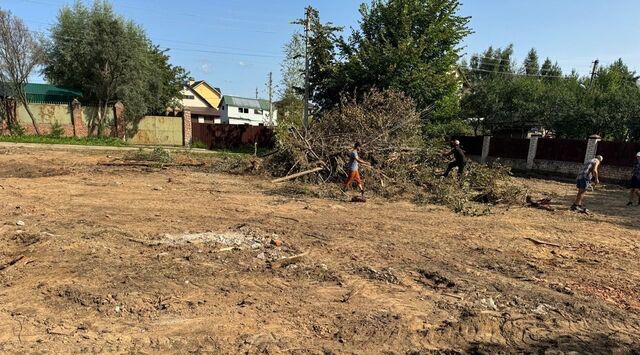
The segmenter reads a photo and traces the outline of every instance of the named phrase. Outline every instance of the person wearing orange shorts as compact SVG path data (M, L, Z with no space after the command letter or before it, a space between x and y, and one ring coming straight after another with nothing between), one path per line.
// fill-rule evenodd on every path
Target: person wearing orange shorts
M369 163L359 158L359 153L361 145L359 142L355 142L354 149L350 154L350 159L347 165L347 170L348 176L346 180L343 185L343 191L345 191L350 187L353 182L355 182L360 190L362 195L364 196L364 189L359 171L359 164L363 164L367 165Z

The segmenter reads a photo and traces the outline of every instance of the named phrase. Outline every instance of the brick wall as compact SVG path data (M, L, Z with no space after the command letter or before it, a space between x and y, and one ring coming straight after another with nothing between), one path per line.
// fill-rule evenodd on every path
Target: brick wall
M191 112L188 110L184 110L183 113L182 123L183 129L183 146L188 147L190 147L192 143L193 130L193 126L191 118Z

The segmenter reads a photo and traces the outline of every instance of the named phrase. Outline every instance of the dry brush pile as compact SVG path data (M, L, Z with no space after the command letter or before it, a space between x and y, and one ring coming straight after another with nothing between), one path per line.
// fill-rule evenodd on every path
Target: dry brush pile
M524 201L524 192L512 183L508 169L501 167L487 167L472 163L462 184L455 179L444 179L438 176L448 162L442 153L447 151L443 141L425 139L423 135L423 123L413 101L400 92L374 90L365 95L359 102L345 99L340 107L326 112L317 117L306 133L293 125L278 133L278 152L267 158L264 165L272 175L281 177L319 168L323 169L300 178L308 182L319 183L329 189L336 189L335 184L327 185L325 183L342 181L346 177L345 164L355 141L362 144L361 157L370 162L372 166L364 166L360 169L365 179L366 189L384 197L415 196L416 202L433 201L446 204L461 213L478 214L487 210L471 202L490 203L519 203Z

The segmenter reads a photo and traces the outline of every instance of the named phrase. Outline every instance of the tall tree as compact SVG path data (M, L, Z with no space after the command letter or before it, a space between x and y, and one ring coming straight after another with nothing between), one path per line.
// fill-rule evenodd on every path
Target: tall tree
M284 52L285 58L281 65L281 74L282 78L279 87L279 93L282 99L289 91L295 92L295 95L302 99L304 88L305 50L305 41L303 36L300 32L295 32L288 43L284 47Z
M96 0L91 7L87 7L80 2L76 2L72 7L64 7L60 12L56 23L51 30L52 40L47 50L47 62L44 72L48 80L53 83L81 89L85 99L99 106L97 122L92 123L92 131L101 134L106 125L108 107L121 100L125 105L125 114L128 121L135 121L145 114L160 111L171 105L171 99L178 97L183 83L187 76L184 69L170 65L168 55L158 47L153 45L142 29L134 23L116 15L108 1Z
M285 58L281 66L281 72L282 78L279 87L279 100L277 103L278 111L280 114L280 123L284 123L283 126L287 126L288 123L293 123L299 126L302 122L303 110L304 88L305 50L304 37L298 31L292 35L291 39L284 47Z
M443 112L451 110L450 104L457 105L457 100L448 100L457 95L460 88L460 82L454 69L459 58L461 41L472 31L468 28L469 18L459 15L460 4L459 0L374 0L370 5L362 4L360 11L361 15L360 28L354 33L348 46L355 48L352 53L347 52L347 59L350 65L346 66L348 80L345 87L366 91L371 88L400 90L412 98L420 110L437 107Z
M7 81L9 92L13 94L18 101L22 104L29 115L36 133L41 134L36 120L29 106L25 86L28 82L29 77L34 71L38 65L42 64L43 58L43 50L40 42L29 30L22 20L11 13L0 9L0 77L3 82Z
M468 67L464 66L462 72L471 77L462 98L463 116L483 125L475 130L482 128L496 133L505 131L525 134L530 128L541 127L553 131L558 137L582 139L595 133L608 140L640 140L640 88L638 84L639 76L620 60L598 70L591 86L587 77L581 77L574 71L569 75L563 76L560 66L547 58L540 69L539 74L535 74L535 59L531 52L519 73L501 73L498 69L490 72L489 67L498 65L497 59L501 54L501 50L490 48L481 55L473 56Z
M344 74L341 70L343 64L339 61L337 57L339 49L339 39L336 33L343 28L335 26L331 23L322 23L319 12L315 8L310 8L309 25L309 37L308 41L309 53L309 71L310 101L317 107L321 109L326 109L330 108L338 103L344 86Z
M474 54L471 58L468 68L467 76L473 81L482 80L515 73L513 58L513 45L511 44L503 49L490 47L481 54Z
M540 69L540 75L543 77L552 78L562 76L562 70L558 63L557 62L553 62L547 57Z
M524 74L532 76L536 76L540 74L540 70L539 59L536 49L532 48L528 53L523 63L523 68Z

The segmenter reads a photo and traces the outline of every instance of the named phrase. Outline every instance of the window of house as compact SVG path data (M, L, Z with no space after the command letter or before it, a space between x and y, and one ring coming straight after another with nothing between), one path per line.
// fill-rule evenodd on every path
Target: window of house
M193 95L183 95L183 99L186 99L191 100L195 99L195 96Z
M260 115L264 112L261 110L255 109L254 112L254 114Z
M243 113L243 108L238 108L238 112L241 113Z
M247 113L249 113L249 109L247 108L238 108L238 112L241 113L249 114Z

